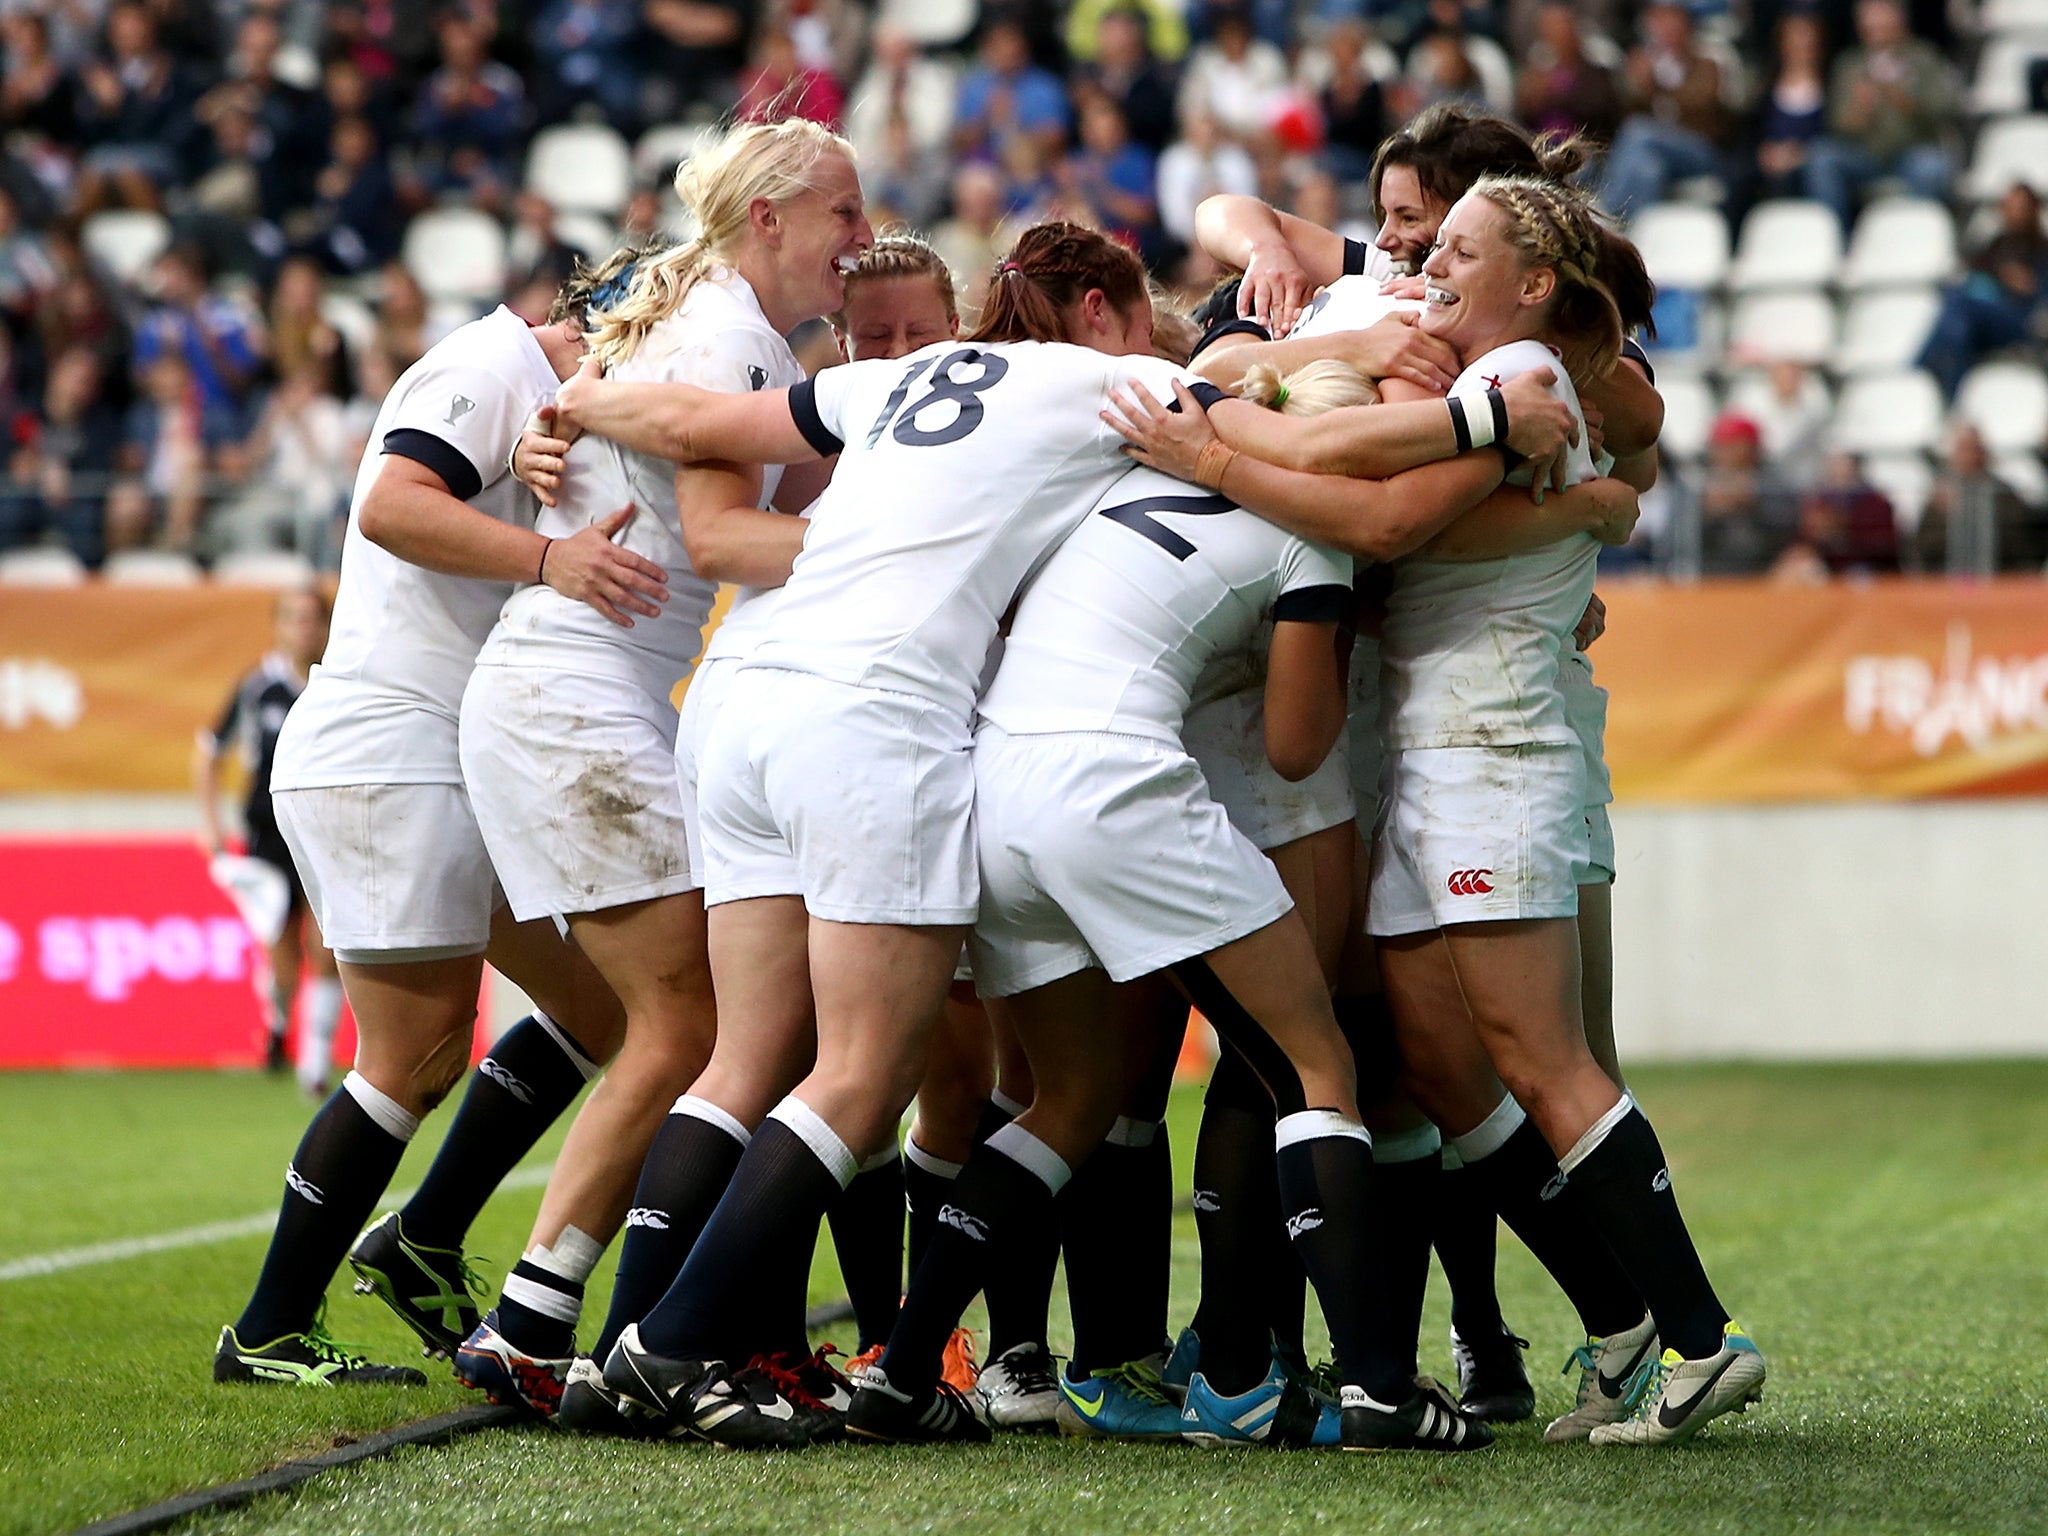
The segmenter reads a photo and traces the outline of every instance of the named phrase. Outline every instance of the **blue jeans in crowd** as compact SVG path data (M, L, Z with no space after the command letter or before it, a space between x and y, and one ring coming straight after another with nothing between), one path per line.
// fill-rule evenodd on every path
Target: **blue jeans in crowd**
M1910 146L1894 159L1886 162L1854 142L1836 138L1822 138L1813 142L1804 169L1804 195L1830 205L1847 231L1854 218L1857 199L1866 184L1883 176L1897 176L1905 181L1914 196L1945 202L1953 180L1949 155L1940 145L1929 143Z
M2030 305L1982 274L1975 274L1944 292L1942 307L1919 360L1919 366L1933 373L1948 398L1953 399L1970 368L1986 353L2024 341L2029 333Z
M1636 116L1624 122L1609 153L1601 197L1602 204L1617 217L1629 217L1660 200L1669 184L1676 179L1722 174L1722 157L1711 141L1693 131L1646 116Z

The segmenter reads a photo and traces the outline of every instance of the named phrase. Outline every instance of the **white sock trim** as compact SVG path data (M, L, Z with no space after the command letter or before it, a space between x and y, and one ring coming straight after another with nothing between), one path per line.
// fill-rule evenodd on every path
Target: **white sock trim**
M989 1100L997 1109L1013 1119L1025 1113L1029 1106L1010 1097L998 1087L991 1090Z
M1373 1140L1375 1163L1383 1165L1420 1161L1441 1156L1443 1148L1442 1139L1438 1128L1430 1123L1407 1130L1381 1134Z
M342 1086L379 1128L401 1142L410 1142L419 1130L420 1120L352 1069L343 1080Z
M579 1299L528 1278L514 1274L506 1277L502 1292L504 1298L552 1319L574 1325L580 1320L581 1306Z
M683 1115L698 1119L726 1132L744 1148L750 1144L751 1134L741 1122L727 1111L708 1100L685 1093L677 1099L671 1110L671 1115Z
M1590 1127L1559 1162L1560 1173L1567 1177L1601 1144L1620 1121L1637 1108L1632 1095L1624 1090L1619 1100Z
M785 1098L767 1117L785 1125L803 1141L843 1189L850 1183L858 1168L858 1162L846 1144L823 1117L794 1095Z
M1472 1131L1450 1138L1450 1143L1464 1165L1469 1165L1497 1152L1527 1119L1525 1111L1512 1096L1506 1094L1491 1113Z
M1025 1128L1013 1122L1000 1128L988 1138L985 1144L1037 1176L1055 1197L1072 1178L1072 1170L1060 1155Z
M1311 1109L1287 1115L1278 1120L1275 1127L1275 1150L1282 1150L1300 1143L1318 1139L1349 1137L1364 1142L1369 1149L1372 1145L1372 1137L1361 1122L1330 1109Z
M579 1286L587 1280L603 1254L605 1245L573 1225L567 1225L552 1245L534 1244L522 1256L523 1260Z
M900 1157L899 1149L893 1142L861 1163L858 1170L859 1174L867 1174L884 1169L898 1162Z
M1161 1122L1150 1120L1135 1120L1130 1117L1119 1115L1105 1137L1105 1143L1134 1148L1148 1147L1155 1141L1161 1128Z
M559 1025L537 1007L529 1017L546 1032L580 1074L586 1083L593 1081L602 1071L601 1064L592 1059Z
M903 1155L906 1160L925 1172L939 1178L949 1180L957 1178L964 1167L963 1163L945 1160L926 1150L913 1139L906 1139L903 1145Z
M1464 1168L1464 1163L1451 1141L1445 1141L1441 1149L1442 1165L1445 1171L1454 1171Z

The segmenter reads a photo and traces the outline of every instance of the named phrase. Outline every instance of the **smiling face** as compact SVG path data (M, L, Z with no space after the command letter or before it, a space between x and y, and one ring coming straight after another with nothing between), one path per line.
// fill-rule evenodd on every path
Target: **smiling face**
M1548 267L1528 268L1508 237L1508 215L1487 197L1468 194L1451 209L1439 232L1437 245L1421 268L1429 283L1420 327L1448 342L1467 360L1508 341L1534 335L1540 329L1556 287L1555 273Z
M773 257L779 292L796 323L839 310L845 299L845 274L875 239L865 214L861 186L851 160L837 153L823 156L812 173L813 189L770 208L776 240Z
M849 361L897 358L958 334L958 317L950 314L938 282L929 276L906 274L876 277L864 276L847 288L842 346Z
M1390 257L1397 272L1417 271L1435 241L1448 207L1425 191L1414 166L1396 163L1385 166L1377 196L1384 217L1375 244Z

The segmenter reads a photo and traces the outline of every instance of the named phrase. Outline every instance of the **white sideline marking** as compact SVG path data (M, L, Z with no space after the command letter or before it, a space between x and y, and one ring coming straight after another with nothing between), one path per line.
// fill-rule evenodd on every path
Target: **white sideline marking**
M59 1250L0 1263L0 1283L36 1278L99 1264L119 1262L144 1255L268 1234L276 1221L275 1211L247 1217L198 1225L174 1231ZM499 1190L544 1187L554 1166L550 1164L516 1169L498 1186ZM416 1190L408 1189L389 1192L377 1208L380 1212L403 1204Z

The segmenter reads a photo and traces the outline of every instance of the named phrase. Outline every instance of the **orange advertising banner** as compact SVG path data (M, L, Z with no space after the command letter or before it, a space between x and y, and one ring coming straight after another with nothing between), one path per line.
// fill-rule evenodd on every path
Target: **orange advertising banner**
M2048 581L2015 579L1973 584L1905 580L1809 587L1733 582L1681 587L1637 581L1604 588L1610 628L1592 652L1598 680L1612 692L1607 746L1617 794L1622 800L1687 802L2048 794ZM193 733L216 720L234 683L269 644L271 593L220 587L162 590L94 586L66 589L0 588L0 793L180 792L189 786Z

